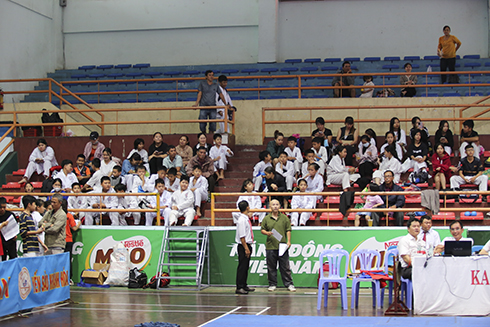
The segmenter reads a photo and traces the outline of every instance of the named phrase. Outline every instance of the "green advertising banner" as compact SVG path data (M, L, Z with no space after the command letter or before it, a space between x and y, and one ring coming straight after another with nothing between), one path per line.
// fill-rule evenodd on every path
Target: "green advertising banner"
M396 227L367 228L309 227L293 228L292 237L292 245L289 251L291 268L295 285L299 287L316 287L319 268L318 255L323 249L344 249L351 253L356 249L375 249L383 253L389 246L396 246L400 238L408 233L406 228ZM123 242L130 252L130 258L133 265L145 271L150 278L156 274L164 230L164 227L109 227L85 226L74 235L73 259L74 281L78 283L81 272L85 269L92 268L95 262L103 263L109 261L113 246L118 242ZM210 227L209 237L210 273L210 279L211 285L234 285L236 277L237 258L237 246L235 242L235 227ZM267 285L267 269L265 255L265 236L261 234L258 227L254 227L254 233L256 242L253 247L248 281L250 285ZM191 267L174 270L170 275L192 276L195 268ZM195 231L180 230L171 232L171 237L195 237ZM196 246L188 242L178 241L173 244L172 248L182 250L191 249ZM439 232L441 239L450 235L449 228L434 228ZM181 282L172 280L172 285L192 284L192 282ZM196 262L188 259L173 259L173 262ZM207 281L207 267L204 268L203 283Z

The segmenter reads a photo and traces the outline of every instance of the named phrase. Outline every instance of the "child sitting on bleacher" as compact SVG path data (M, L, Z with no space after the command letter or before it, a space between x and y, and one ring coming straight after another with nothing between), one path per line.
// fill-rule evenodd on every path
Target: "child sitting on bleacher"
M69 196L68 199L68 208L71 209L86 209L87 207L87 201L88 197L84 196ZM81 192L81 185L78 183L73 183L71 187L72 189L72 193L76 194L80 194ZM74 217L75 219L84 220L85 214L84 212L70 212Z
M227 158L233 156L234 154L228 146L222 144L222 138L221 134L216 133L213 137L215 144L209 151L209 156L213 159L215 168L218 176L216 182L220 180L220 179L224 179L224 172L227 168L228 161Z
M305 151L305 157L306 161L302 164L302 168L301 173L302 177L305 178L309 175L308 169L309 167L312 163L316 163L319 167L318 172L320 175L324 176L324 166L322 162L318 159L317 159L313 150L309 149Z
M472 145L474 149L474 157L478 159L480 158L480 151L479 136L477 132L473 130L474 126L474 120L467 120L463 122L463 128L461 131L461 135L460 140L461 144L460 149L460 155L461 159L466 157L466 153L465 149L468 144Z
M376 184L381 185L384 181L384 172L388 170L392 171L394 175L393 183L399 183L402 170L402 166L399 160L398 161L397 153L395 149L395 145L388 145L384 150L384 156L378 158L379 169L373 173L373 178Z
M135 151L132 155L123 161L122 170L122 175L125 176L131 174L135 174L136 172L137 167L142 164L142 159L140 155L136 152Z
M167 177L165 180L166 189L167 191L172 193L180 189L180 183L181 179L177 178L177 170L174 168L170 168L167 173Z
M157 179L161 179L165 181L167 180L167 176L166 178L167 172L167 168L163 166L159 166L157 169L157 173L150 175L149 179L149 183L148 186L152 185L154 186ZM147 189L148 191L152 191L153 189L151 190Z
M371 209L383 205L384 203L383 199L378 195L368 195L365 199L365 203L363 207L363 208L367 209ZM355 216L355 227L359 227L360 225L360 220L361 216L366 216L366 219L371 220L371 216L372 212L357 212ZM379 191L379 185L375 184L376 183L372 183L367 185L367 192L375 192Z
M121 166L117 165L113 167L113 170L111 176L111 186L113 187L116 185L121 183L122 184L126 185L128 187L126 180L126 176L123 176L122 174L122 170ZM132 178L129 179L132 181ZM131 177L133 176L128 176Z
M77 177L77 178L79 182L82 186L89 180L92 173L91 173L90 169L86 164L86 160L84 155L80 153L77 157L76 164L73 171Z
M314 151L315 157L321 168L322 168L322 164L324 168L325 168L328 161L328 152L326 148L322 145L323 141L322 138L318 137L319 138L313 138L312 143L312 148L310 148Z
M200 218L202 214L200 209L202 201L207 201L208 197L208 187L209 189L208 181L202 174L202 170L201 166L195 166L193 170L193 175L189 181L189 188L193 193L195 201L195 205L196 215Z
M276 173L280 174L285 179L287 192L288 191L292 191L294 182L296 181L294 175L295 172L293 163L287 159L288 157L286 152L282 152L279 156L279 161L276 165L275 169Z
M304 178L307 183L307 187L306 192L323 192L324 187L323 176L319 174L319 165L316 163L311 163L308 167L308 173L306 178ZM316 199L321 201L322 197L323 196L317 196Z
M266 150L259 152L259 157L260 161L254 166L253 174L254 190L258 192L263 182L263 179L265 174L264 172L265 168L270 167L272 166L271 161L271 157L270 153Z
M100 183L101 179L104 175L103 174L100 170L101 163L100 159L96 158L95 158L91 161L90 165L92 169L94 172L91 176L91 177L84 186L83 189L89 191L101 185Z
M123 197L117 197L118 201L117 209L139 209L136 197L132 196L125 196ZM126 219L132 216L134 219L134 225L139 225L141 217L141 212L126 212L120 211L122 212L117 212L120 226L128 226ZM115 192L121 194L126 193L126 185L122 184L117 184L114 188Z
M125 161L128 160L136 153L138 154L143 165L149 170L148 156L148 152L144 149L145 144L143 139L141 138L137 138L134 142L134 147L128 155Z
M89 197L88 202L88 206L94 209L110 209L117 208L118 204L118 200L117 197L109 195L115 193L115 190L111 187L110 180L109 176L103 176L100 180L100 186L95 186L93 191L90 193L105 193L108 195L102 196L97 195ZM95 223L99 224L100 220L100 216L107 214L109 215L111 221L111 225L115 226L119 225L119 218L117 212L87 212L85 218L85 225L94 225L94 217L95 219ZM95 157L94 161L97 159Z
M291 209L315 209L317 200L315 196L293 195L291 203ZM291 226L298 226L298 216L299 218L299 226L305 226L311 214L310 212L300 212L302 213L295 212L291 212ZM299 193L305 193L307 189L308 185L305 179L300 179L298 182Z
M164 225L167 226L169 225L169 220L171 209L170 210L171 200L172 194L165 189L165 181L162 179L155 179L155 192L160 194L160 214L164 219ZM146 212L146 219L145 226L152 226L153 221L157 216L156 212ZM149 196L148 198L149 208L153 209L157 208L157 196Z
M189 226L191 225L195 215L194 204L194 197L192 192L189 188L189 177L185 176L181 176L180 185L180 189L174 192L171 197L171 212L169 216L169 222L170 226L176 225L177 221L180 216L184 216L185 220L182 226Z
M138 166L136 171L136 175L133 176L133 180L131 188L131 193L142 193L147 192L147 188L149 185L152 189L152 185L149 182L149 178L145 176L147 172L146 167L142 165L141 165L139 166Z
M292 162L294 166L295 176L296 180L298 178L301 172L301 166L303 162L303 157L301 153L301 151L299 147L297 147L297 140L294 136L290 136L287 141L287 146L284 151L286 152L288 156L287 159Z
M356 168L352 167L346 167L345 163L345 159L347 156L347 150L344 146L340 145L334 149L335 154L330 162L327 167L327 185L334 184L341 184L344 191L349 191L347 190L351 187L351 183L353 183L359 179L361 175L354 173Z
M361 93L360 98L372 98L373 94L374 88L368 88L375 85L373 82L373 77L368 75L365 76L363 76L364 84L363 83L363 88L361 89Z
M238 204L242 201L247 201L251 210L254 209L262 209L262 204L260 196L251 194L255 193L254 189L254 182L250 179L246 179L243 183L240 192L244 193L244 195L240 195L236 203L238 209ZM266 214L265 212L254 212L253 215L254 219L258 219L259 224L261 223ZM234 217L234 222L236 225L235 217Z

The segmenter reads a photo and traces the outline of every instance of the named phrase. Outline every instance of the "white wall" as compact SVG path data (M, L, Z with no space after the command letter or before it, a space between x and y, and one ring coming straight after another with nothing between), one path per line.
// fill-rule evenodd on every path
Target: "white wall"
M47 73L63 67L62 26L62 10L59 6L59 0L1 0L0 5L0 79L44 78ZM2 83L0 85L5 91L20 90L33 90L34 83L14 83L10 84ZM12 97L7 95L5 102L12 102ZM14 96L18 100L24 96Z
M482 0L360 0L327 0L325 1L302 1L280 2L278 25L279 61L289 58L308 58L385 56L428 55L435 55L438 39L442 34L442 26L450 25L453 34L461 40L462 46L458 54L479 54L483 57L488 57L488 0Z
M86 64L123 63L134 63L149 62L153 65L183 65L225 63L245 63L257 61L258 45L258 31L257 0L200 0L69 0L65 11L64 22L66 68L73 68Z

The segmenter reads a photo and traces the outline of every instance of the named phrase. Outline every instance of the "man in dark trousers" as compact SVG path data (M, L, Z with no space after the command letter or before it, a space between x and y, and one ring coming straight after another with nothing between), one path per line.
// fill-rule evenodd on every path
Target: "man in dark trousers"
M252 225L250 220L251 214L249 205L247 201L242 201L237 205L241 213L233 213L234 218L237 222L236 236L235 240L238 244L237 253L238 251L238 263L236 279L236 294L247 294L256 290L248 287L247 282L248 273L252 248L251 244L254 242L254 237L252 229Z
M2 261L7 261L7 256L11 259L17 258L16 243L17 235L6 240L1 232L0 233L3 250ZM17 223L14 216L11 212L6 210L7 205L7 201L4 197L0 197L0 229L3 229L8 223L9 218L12 218L15 223Z
M393 179L394 175L392 171L388 170L384 172L384 183L380 185L380 192L403 192L404 190L398 185L394 184ZM380 206L379 208L401 208L405 205L405 195L390 195L388 198L388 207L385 205ZM404 219L404 212L393 212L393 218L394 216L396 226L402 226ZM373 226L379 226L380 218L385 216L385 214L380 212L373 212L372 215L373 222ZM386 202L386 195L382 195L381 198ZM389 212L389 210L386 211Z

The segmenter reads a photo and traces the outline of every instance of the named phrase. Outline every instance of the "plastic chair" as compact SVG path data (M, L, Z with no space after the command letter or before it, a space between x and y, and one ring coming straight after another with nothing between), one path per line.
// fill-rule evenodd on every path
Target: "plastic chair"
M359 260L360 266L360 270L379 270L380 258L380 254L377 250L364 249L354 251L351 257L351 266L354 271L356 265ZM380 284L379 280L376 280L369 277L354 277L352 281L351 309L358 307L359 292L360 282L371 282L372 285L373 307L380 307Z
M324 288L324 307L327 307L328 301L328 282L336 282L340 283L342 310L348 310L347 293L347 276L349 260L349 254L346 250L340 249L331 249L322 251L319 256L320 269L320 276L318 284L318 291L317 310L320 310L322 294L322 288ZM327 258L329 265L329 277L324 277L323 265L325 256ZM345 256L345 267L343 275L341 277L341 262Z
M401 298L405 303L409 310L412 310L412 297L413 291L412 280L401 277L400 279L401 283Z
M388 271L390 264L395 270L394 263L394 257L398 257L398 248L395 246L391 246L385 251L384 258L384 273L388 275L389 275L389 269ZM389 300L389 304L393 303L392 302L393 289L394 285L394 281L389 279L388 284ZM384 291L386 287L382 289L381 290L381 307L383 307L384 297Z

